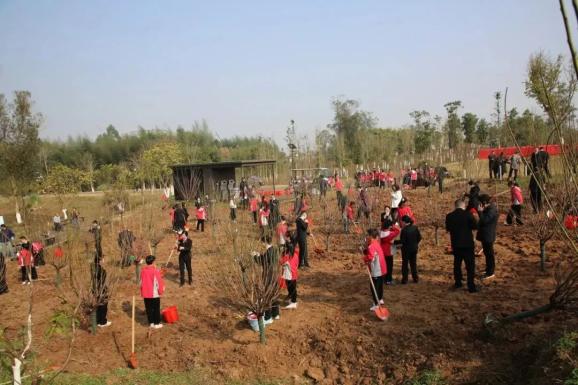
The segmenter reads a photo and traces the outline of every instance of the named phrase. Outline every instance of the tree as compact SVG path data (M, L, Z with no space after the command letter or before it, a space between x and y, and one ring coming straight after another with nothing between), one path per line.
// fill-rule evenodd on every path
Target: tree
M478 121L478 123L476 129L476 133L477 143L482 144L486 144L486 142L488 138L489 130L489 126L488 122L484 119L483 118Z
M457 111L461 106L461 101L453 101L445 104L444 106L447 112L446 131L448 139L448 145L450 149L455 149L460 139L459 132L461 125L460 120L458 116Z
M418 154L422 154L431 148L433 140L435 129L430 120L429 121L430 114L426 111L417 111L417 110L410 113L410 116L414 119L414 123L413 128L415 131L414 141L415 151Z
M39 157L40 141L38 137L38 130L41 124L41 114L33 114L31 95L29 91L15 91L13 103L8 106L4 96L0 95L0 165L0 180L6 181L0 187L6 189L8 193L15 198L16 211L19 215L23 197L33 189L39 172Z
M163 187L167 187L171 184L172 174L172 170L170 166L181 163L184 159L181 147L175 143L159 143L144 151L142 157L142 162L141 166L147 179L154 185L158 184Z
M477 125L478 119L476 115L468 112L462 116L462 128L464 135L464 141L467 143L474 143L475 139L476 125Z
M51 168L42 183L42 190L47 193L55 194L60 202L63 210L64 208L66 196L80 193L82 185L87 183L87 175L78 169L69 167L62 165L58 165Z

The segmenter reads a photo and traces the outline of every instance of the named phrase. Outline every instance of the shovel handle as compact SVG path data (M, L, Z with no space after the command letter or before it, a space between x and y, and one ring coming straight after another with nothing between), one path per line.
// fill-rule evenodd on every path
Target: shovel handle
M371 272L369 267L369 265L367 270L370 281L370 282L372 289L373 292L376 299L378 299L377 306L380 306L379 301L376 289L373 281L373 277L371 276Z
M131 351L134 355L135 349L135 297L133 294L132 301L132 314L131 333Z

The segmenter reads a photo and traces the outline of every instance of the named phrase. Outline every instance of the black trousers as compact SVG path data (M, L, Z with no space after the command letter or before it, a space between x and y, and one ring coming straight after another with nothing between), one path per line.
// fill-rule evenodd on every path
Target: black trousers
M385 283L389 283L393 282L393 276L392 278L393 270L393 266L394 260L393 256L385 256L386 265L387 269L387 272L385 276Z
M185 255L179 255L179 262L180 282L180 286L184 285L185 281L185 268L186 268L188 275L188 281L189 285L192 284L192 273L191 256L192 255L189 254Z
M510 169L508 174L508 178L509 180L512 176L512 174L514 175L514 179L517 179L518 175L518 169L514 169L510 167Z
M460 288L462 285L462 262L464 262L466 267L467 278L467 282L468 290L471 291L475 290L476 288L474 280L475 274L475 265L474 248L457 248L453 249L454 259L454 273L455 287Z
M287 286L288 292L291 302L296 303L297 301L297 280L285 280Z
M268 319L274 318L280 315L280 312L279 303L275 301L270 309L265 311L264 318L266 320L270 320Z
M202 233L203 231L204 233L204 226L205 220L199 219L198 218L197 223L196 230L198 231L200 227Z
M22 282L26 282L29 281L27 270L27 267L23 266L21 268L21 280ZM31 269L31 276L32 280L36 280L38 278L36 269L33 265L30 269Z
M256 224L257 222L257 211L252 211L253 223Z
M233 221L235 221L237 217L236 213L236 209L232 208L230 208L230 219Z
M104 304L98 305L96 309L96 315L97 325L104 325L108 322L107 317L108 304L106 303Z
M144 303L148 321L149 324L160 324L161 320L160 313L160 298L144 298Z
M534 213L540 212L542 209L542 194L541 189L537 188L535 189L531 189L530 192L530 198Z
M494 246L493 242L482 242L483 251L485 256L486 264L486 276L493 275L495 270L495 261Z
M407 251L402 248L402 283L407 283L409 273L409 269L411 269L412 278L414 282L418 283L417 259L417 251Z
M307 244L307 240L305 239L299 239L298 243L299 247L299 267L303 267L304 266L309 267L308 260Z
M341 191L336 191L336 195L338 207L341 203L342 199L343 196Z
M373 287L370 286L371 295L373 300L374 305L378 305L379 301L383 299L384 283L384 276L379 276L381 277L372 277L373 285L375 288L375 292L373 291ZM376 296L377 293L377 298Z
M442 193L443 193L443 178L438 178L438 184L439 192Z
M511 205L511 209L507 216L506 221L509 224L513 224L514 220L515 220L518 225L522 225L523 224L522 217L522 205Z

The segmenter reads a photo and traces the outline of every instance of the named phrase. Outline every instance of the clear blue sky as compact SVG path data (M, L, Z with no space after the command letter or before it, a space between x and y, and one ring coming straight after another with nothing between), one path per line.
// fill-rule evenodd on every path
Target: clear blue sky
M11 94L14 90L26 89L32 92L37 108L46 117L41 136L65 139L69 134L95 136L111 123L122 133L134 131L138 127L190 127L194 120L206 119L210 128L222 137L257 134L281 138L290 119L295 119L299 135L310 134L332 121L331 98L341 95L359 100L363 109L373 111L382 127L399 126L410 122L409 112L418 108L442 115L444 102L460 99L467 110L489 118L493 107L492 92L509 87L509 105L541 111L522 94L528 55L541 49L552 55L568 54L557 0L537 0L377 0L339 1L335 0L257 1L50 1L46 0L16 1L0 0L0 93Z

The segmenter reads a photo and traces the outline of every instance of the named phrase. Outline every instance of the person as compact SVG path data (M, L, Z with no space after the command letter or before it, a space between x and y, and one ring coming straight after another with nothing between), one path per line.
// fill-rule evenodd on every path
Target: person
M41 241L36 241L31 243L31 251L33 255L34 263L36 267L40 266L44 266L46 263L44 257L44 246Z
M335 188L336 192L337 204L340 205L342 201L343 193L343 187L344 189L343 183L341 179L338 175L339 174L335 173ZM343 210L343 207L341 207L341 210Z
M134 235L130 230L125 227L119 232L117 241L121 251L121 267L127 267L131 265L130 256L133 255L133 244L136 239Z
M397 218L401 219L404 216L409 216L415 224L415 217L413 212L411 208L407 203L407 199L403 197L399 204L397 211Z
M481 242L486 264L486 270L483 279L489 279L494 277L495 267L494 243L496 239L496 232L499 215L496 205L491 202L490 196L486 194L483 194L478 197L480 202L478 208L479 217L478 224L478 229L476 239Z
M521 163L521 157L519 152L518 150L511 156L510 161L510 169L508 175L508 179L510 179L513 177L514 181L518 178L518 174Z
M287 242L287 246L283 252L280 262L282 267L282 278L283 278L288 291L290 302L284 309L297 309L297 283L298 275L299 255L299 251L295 247L295 242Z
M71 215L71 223L73 227L78 228L79 228L79 220L80 216L79 215L79 210L78 212L77 208L73 208Z
M264 253L255 255L256 261L262 268L262 277L264 285L278 285L279 282L278 277L279 256L276 248L273 247L272 243L272 239L270 235L266 235L264 240L266 247ZM264 320L265 324L269 324L280 318L279 305L279 301L274 300L270 308L265 311L264 316Z
M327 196L326 195L328 187L328 178L322 175L320 175L319 178L319 182L320 198L318 199L324 198Z
M385 272L385 276L384 283L387 285L393 285L393 268L395 249L394 245L394 240L400 233L400 229L393 222L389 220L385 220L379 233L380 243L384 257L387 268Z
M258 202L257 197L253 195L250 199L249 202L250 210L252 214L253 222L255 224L257 224L258 214Z
M549 155L548 153L542 145L539 149L538 156L538 163L540 167L544 172L546 176L551 177L550 171L549 168Z
M454 257L454 289L462 288L462 262L464 262L466 267L468 292L473 293L478 291L474 281L475 273L474 241L472 231L477 229L477 224L472 212L466 210L465 200L459 199L455 201L455 210L446 215L445 224L446 229L450 234L452 252Z
M107 275L106 270L102 267L103 257L95 254L94 263L92 267L92 285L91 289L96 302L96 319L98 327L107 327L111 325L111 321L107 320L108 304L109 294L108 296Z
M62 229L62 225L61 218L59 214L56 214L53 218L53 227L55 232L60 232Z
M176 231L183 230L185 230L186 220L187 213L185 211L182 206L177 204L174 208L174 219L173 223L174 223L173 229Z
M408 280L408 274L409 272L408 265L411 270L412 278L414 283L418 283L417 256L420 240L421 242L421 234L418 228L414 224L412 219L409 216L405 215L400 219L404 224L401 231L399 244L401 245L402 263L402 284L407 284Z
M271 197L269 204L269 212L270 210L269 218L270 229L276 228L279 223L281 220L281 215L279 209L279 200L275 197L274 193Z
M14 260L15 257L13 243L15 235L11 229L4 224L0 225L0 254L7 258Z
M446 174L446 172L443 166L437 166L435 170L435 177L438 184L439 194L443 193L443 182L445 178Z
M232 222L236 222L237 214L236 215L237 207L234 197L232 198L231 198L229 202L230 214L230 218Z
M103 254L102 249L102 234L100 225L98 221L94 220L89 231L93 235L94 239L95 247L95 251L100 258Z
M296 221L297 236L297 240L299 247L299 268L306 268L310 267L308 262L307 247L307 239L309 222L307 218L307 213L305 212L300 215Z
M21 281L23 285L31 283L31 280L35 280L38 278L36 268L34 264L34 258L32 252L32 247L30 243L25 236L20 236L20 245L21 249L17 254L18 262L21 272Z
M369 207L367 187L361 187L359 193L359 198L358 196L359 203L356 216L356 221L359 221L359 219L362 213L366 217L364 218L369 219L370 213L370 209Z
M412 168L410 172L410 180L412 190L417 188L418 174L418 173L415 168Z
M364 261L367 265L370 272L373 284L370 288L370 292L373 300L370 311L374 311L380 304L383 304L383 294L384 278L388 271L382 247L379 241L379 234L378 230L372 228L367 231L366 243L366 247L364 250Z
M344 231L347 235L349 232L350 227L354 222L354 207L355 203L354 201L350 201L349 203L343 211L342 213L343 221Z
M464 194L464 197L468 197L468 204L466 209L472 213L477 212L477 209L479 205L479 200L480 188L478 184L478 183L473 180L469 180L468 184L470 187L469 192ZM498 175L500 174L495 174Z
M187 227L189 215L188 208L187 210L186 206L185 202L182 202L181 205L181 209L182 209L185 220L184 222L185 224L184 226L185 230L188 230L188 225Z
M8 292L9 291L8 286L6 279L6 259L4 255L5 254L0 253L0 295Z
M152 254L145 258L146 266L141 269L141 282L140 291L144 301L148 322L151 328L162 328L160 310L160 299L164 292L165 288L164 282L159 271L154 264L155 258Z
M392 220L391 210L390 206L386 205L385 207L384 205L384 210L380 215L380 223L383 224L386 219Z
M511 198L511 208L507 216L505 225L511 225L515 223L518 225L523 225L522 216L523 195L520 187L517 182L510 181L507 186L510 188Z
M391 196L392 197L391 204L391 208L393 209L397 209L402 199L403 198L402 193L398 185L393 183L392 187L392 191Z
M533 154L531 154L530 161L532 169L535 172L541 170L541 164L539 152L539 148L535 146Z
M534 172L530 177L529 187L530 195L530 199L531 203L534 213L539 213L542 209L542 191L539 185L539 180L543 180L540 176L540 172Z
M494 151L491 151L488 157L489 175L490 179L493 179L495 175L494 172L496 160L496 156Z
M285 216L281 216L281 220L278 224L276 228L276 232L278 243L280 247L281 250L284 250L286 247L288 239L288 227L287 223L286 218Z
M191 285L192 283L192 267L191 263L192 255L192 240L188 237L188 233L185 231L181 231L178 238L177 245L177 249L179 252L179 263L180 283L180 287L184 286L185 280L185 267L188 275L188 284Z
M270 230L269 222L269 218L270 212L268 203L264 202L262 206L259 210L258 222L261 236L260 237L264 243L266 236L271 237Z
M498 158L498 171L499 179L502 180L504 175L506 172L507 164L507 160L505 155L504 152L501 152Z
M197 221L196 230L197 231L201 230L201 232L204 232L205 222L207 218L206 208L202 205L200 205L196 210L196 217Z
M244 209L248 208L247 207L247 182L246 182L244 177L242 177L239 186L239 194L241 206Z

